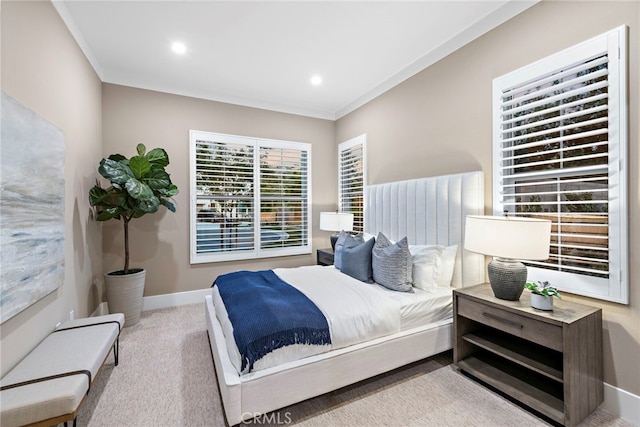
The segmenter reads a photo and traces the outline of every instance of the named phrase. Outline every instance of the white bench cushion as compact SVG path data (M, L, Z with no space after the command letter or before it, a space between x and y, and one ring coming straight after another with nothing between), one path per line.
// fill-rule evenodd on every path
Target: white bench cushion
M90 371L93 380L117 339L120 328L113 323L94 325L96 323L117 321L122 328L124 317L121 313L66 322L58 327L56 331L48 336L0 381L3 386L73 371L84 370ZM0 423L3 427L18 426L70 414L77 410L90 386L87 374L78 374L73 376L55 379L14 388L2 391L0 402L1 414ZM92 323L92 327L75 327Z

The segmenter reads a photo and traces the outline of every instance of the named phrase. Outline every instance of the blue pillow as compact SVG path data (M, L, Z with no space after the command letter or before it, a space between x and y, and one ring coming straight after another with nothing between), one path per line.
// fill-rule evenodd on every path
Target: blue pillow
M336 269L342 270L343 260L343 251L345 247L352 247L357 245L363 242L362 236L352 236L348 233L343 230L340 234L335 246L334 253L334 265Z
M351 247L344 247L342 257L342 267L341 272L366 283L373 283L372 256L372 249L376 240L372 238L367 241Z

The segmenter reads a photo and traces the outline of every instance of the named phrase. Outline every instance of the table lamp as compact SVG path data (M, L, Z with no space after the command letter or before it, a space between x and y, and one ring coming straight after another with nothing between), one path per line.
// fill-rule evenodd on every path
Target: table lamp
M492 216L479 216L471 215L466 217L465 238L465 250L495 257L488 265L488 277L495 297L505 300L518 300L522 294L527 277L527 268L520 260L546 260L549 256L551 221L524 217Z
M332 250L335 250L335 244L341 231L352 231L353 227L354 216L352 213L338 212L320 212L320 229L326 231L334 231L330 238Z

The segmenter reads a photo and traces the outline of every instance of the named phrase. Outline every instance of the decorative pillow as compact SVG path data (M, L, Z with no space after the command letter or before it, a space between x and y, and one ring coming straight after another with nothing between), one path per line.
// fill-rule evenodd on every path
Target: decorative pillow
M411 245L409 248L412 255L412 272L413 286L424 290L428 290L438 286L438 279L442 271L442 255L445 249L442 245L425 245L415 246Z
M407 292L413 292L412 287L412 267L411 254L409 250L407 238L405 237L393 245L387 237L380 232L376 239L372 252L372 258L373 278L376 283L393 290Z
M450 287L454 272L455 265L457 253L457 245L453 245L445 247L441 257L442 262L442 266L439 274L437 278L437 282L439 287Z
M334 252L334 265L336 269L342 270L343 260L342 262L343 251L346 242L349 241L349 248L355 246L363 242L362 236L354 236L342 230L336 242Z
M375 235L365 232L364 233L363 231L362 236L365 242L371 239L375 239Z
M368 283L373 283L372 258L372 250L375 243L375 239L370 239L355 246L347 247L347 245L343 248L342 261L342 272L361 281Z

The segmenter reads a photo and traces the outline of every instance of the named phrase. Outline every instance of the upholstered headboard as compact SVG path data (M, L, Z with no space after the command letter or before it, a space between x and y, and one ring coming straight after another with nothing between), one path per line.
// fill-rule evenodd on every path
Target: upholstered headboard
M424 178L367 186L365 193L365 232L372 234L382 232L391 239L396 241L407 235L410 245L423 244L458 245L458 253L452 282L452 286L457 287L474 285L485 281L485 256L464 250L464 237L465 219L467 215L484 215L484 184L483 171L465 173Z

